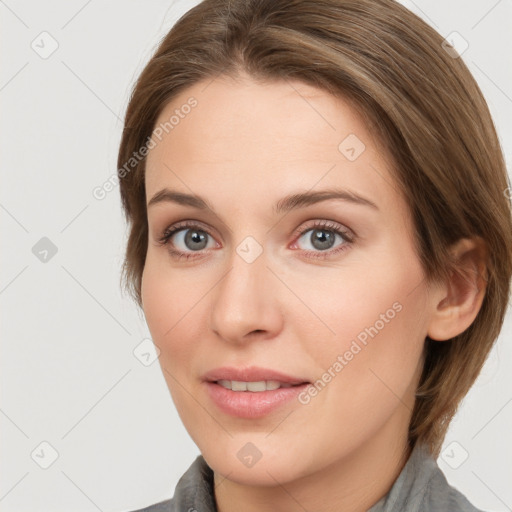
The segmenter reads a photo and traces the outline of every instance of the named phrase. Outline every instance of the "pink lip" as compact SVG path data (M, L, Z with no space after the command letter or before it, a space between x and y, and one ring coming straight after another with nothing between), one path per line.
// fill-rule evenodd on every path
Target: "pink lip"
M225 367L212 370L202 376L209 396L221 411L232 416L247 418L257 418L262 417L291 401L310 384L306 379L295 377L273 370L254 366L245 368ZM254 382L271 380L291 384L293 387L281 388L259 392L243 391L232 391L216 383L219 380L224 380Z
M305 383L286 388L281 388L259 392L243 391L233 391L222 386L214 382L205 382L207 389L208 395L221 411L230 415L243 418L259 418L268 414L296 398L309 384Z
M275 370L254 366L243 368L229 367L223 367L217 368L208 372L203 375L203 380L210 382L215 382L219 380L228 380L252 382L264 381L269 380L273 380L294 385L299 384L308 383L307 379L291 376Z

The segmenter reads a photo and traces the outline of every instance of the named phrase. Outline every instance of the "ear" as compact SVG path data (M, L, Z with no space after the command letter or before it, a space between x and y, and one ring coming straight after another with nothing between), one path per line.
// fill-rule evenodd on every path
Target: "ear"
M432 297L433 301L433 309L427 334L430 339L441 341L448 340L462 333L472 324L480 309L485 295L487 280L487 251L485 242L479 237L469 239L464 238L455 243L450 249L453 260L453 265L449 279L438 287Z

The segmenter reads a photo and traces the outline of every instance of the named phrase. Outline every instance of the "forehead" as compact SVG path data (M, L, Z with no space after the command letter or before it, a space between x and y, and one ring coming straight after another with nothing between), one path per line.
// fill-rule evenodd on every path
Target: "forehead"
M204 155L214 156L215 149L222 150L222 159L226 158L224 143L236 139L247 150L259 149L262 157L279 149L287 158L309 156L316 148L322 155L328 147L336 154L338 145L344 134L353 133L364 139L369 139L370 135L354 108L345 100L333 96L323 90L298 81L277 81L260 83L244 76L236 81L227 77L207 80L194 84L176 97L163 109L156 123L156 127L162 126L174 116L176 124L163 135L169 146L181 146L183 142L197 146L193 157ZM182 109L189 111L186 107L189 98L194 98L198 104L187 114L181 114L179 121L176 116ZM324 159L332 158L332 154L326 154ZM188 137L191 131L194 137ZM194 144L203 140L203 144Z
M162 110L154 129L167 126L167 130L160 129L160 137L153 136L154 146L148 153L146 169L146 187L147 201L162 187L176 188L180 191L233 200L238 197L241 201L257 195L261 202L273 190L276 197L297 189L307 190L327 186L343 186L367 196L380 197L380 203L396 204L400 199L391 172L389 157L365 124L357 109L348 102L323 90L298 81L281 81L258 83L246 77L236 81L224 77L197 83L180 93Z

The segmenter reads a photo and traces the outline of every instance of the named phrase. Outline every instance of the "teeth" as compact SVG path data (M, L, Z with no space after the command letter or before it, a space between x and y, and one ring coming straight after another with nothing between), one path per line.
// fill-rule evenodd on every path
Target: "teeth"
M231 389L234 391L246 391L247 389L247 383L245 382L232 381L231 384Z
M270 380L266 381L251 382L237 381L224 380L220 380L216 383L228 389L235 391L245 391L258 392L270 390L274 390L280 388L287 388L292 386L292 384L286 383L281 383L277 381Z
M246 387L247 391L256 392L265 391L267 390L267 386L266 381L261 381L259 382L247 382Z

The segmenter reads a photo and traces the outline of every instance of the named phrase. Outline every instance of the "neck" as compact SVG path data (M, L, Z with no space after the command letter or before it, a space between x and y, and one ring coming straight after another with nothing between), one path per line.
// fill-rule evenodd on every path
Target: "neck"
M407 431L400 430L397 436L397 426L392 420L372 440L359 447L346 456L314 473L293 481L278 483L274 486L254 486L242 485L214 473L215 497L218 512L233 512L241 510L245 512L282 512L312 510L319 512L332 512L342 510L346 512L365 512L387 494L409 458L411 452L407 439Z

